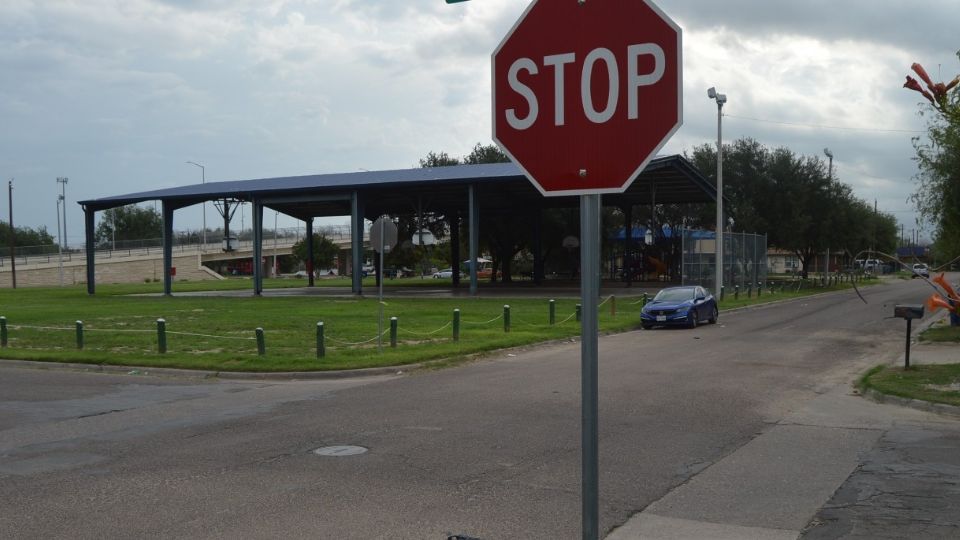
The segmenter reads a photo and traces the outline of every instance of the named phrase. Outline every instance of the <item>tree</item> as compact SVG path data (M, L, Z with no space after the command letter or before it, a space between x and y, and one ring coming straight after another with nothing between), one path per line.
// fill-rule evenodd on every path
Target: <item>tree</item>
M313 261L312 268L315 269L332 267L338 254L339 250L335 243L328 239L324 234L321 233L313 235ZM307 262L308 258L308 248L307 239L305 238L295 243L291 248L294 257L303 262Z
M96 229L95 236L97 243L101 245L111 245L115 239L117 243L125 241L154 239L163 238L163 224L161 215L152 208L128 205L104 210L102 218Z
M853 196L851 188L832 177L820 157L799 156L786 148L768 149L753 139L739 139L724 149L724 195L731 203L726 207L739 230L766 233L770 245L794 252L800 260L805 277L813 260L828 249L856 253L871 246L880 251L882 247L892 248L896 240L896 220L888 214L878 214L865 202ZM716 168L716 151L710 144L694 148L691 160L702 170L711 174Z
M14 242L15 246L35 246L54 245L55 240L47 231L46 227L41 226L40 228L34 229L27 227L15 227L14 234ZM7 248L9 249L11 229L8 223L0 222L0 249Z
M948 83L933 83L923 67L915 63L911 68L926 83L926 90L913 77L907 76L904 87L919 92L929 103L920 113L934 112L929 117L927 140L918 137L913 140L919 172L915 178L919 186L911 198L922 216L935 224L935 250L946 258L952 258L960 254L960 94L957 90L960 84L960 75Z
M506 163L511 162L509 158L499 147L494 144L484 145L478 142L469 154L462 159L463 164L477 164L500 163Z

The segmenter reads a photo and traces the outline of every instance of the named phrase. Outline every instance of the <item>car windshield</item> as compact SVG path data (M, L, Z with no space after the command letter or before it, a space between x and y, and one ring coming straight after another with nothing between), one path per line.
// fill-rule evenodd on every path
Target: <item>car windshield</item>
M654 301L671 302L678 302L694 299L694 289L690 288L675 288L673 289L665 289L659 292L654 299Z

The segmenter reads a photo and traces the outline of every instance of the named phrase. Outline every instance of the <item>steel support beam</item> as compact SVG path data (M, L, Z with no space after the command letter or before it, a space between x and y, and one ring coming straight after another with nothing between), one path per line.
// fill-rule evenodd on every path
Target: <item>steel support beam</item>
M87 291L89 295L95 295L95 229L94 224L96 211L92 208L88 206L84 206L85 234L86 242L85 246L86 254L86 263Z
M468 188L469 253L470 263L470 292L471 296L476 296L478 291L477 262L478 256L479 234L479 205L476 192L477 188L475 184L471 184Z
M363 202L359 191L353 191L351 199L351 223L352 265L352 292L357 295L362 294L363 262L364 215Z
M162 208L163 232L163 283L164 295L168 296L172 295L172 280L173 282L172 267L173 221L175 208L169 201L162 201Z

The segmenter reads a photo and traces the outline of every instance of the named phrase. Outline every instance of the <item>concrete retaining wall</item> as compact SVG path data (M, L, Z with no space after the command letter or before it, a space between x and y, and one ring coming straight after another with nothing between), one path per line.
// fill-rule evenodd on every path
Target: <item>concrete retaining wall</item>
M146 281L163 281L163 264L161 258L148 256L111 260L107 259L97 259L95 267L96 284L127 283L142 283ZM17 287L59 286L60 282L58 263L36 264L17 268ZM176 269L175 281L189 280L193 281L221 279L215 272L200 266L200 253L173 255L173 265ZM86 261L79 260L63 264L63 285L86 284ZM8 289L11 285L11 274L9 265L5 265L0 271L0 287Z

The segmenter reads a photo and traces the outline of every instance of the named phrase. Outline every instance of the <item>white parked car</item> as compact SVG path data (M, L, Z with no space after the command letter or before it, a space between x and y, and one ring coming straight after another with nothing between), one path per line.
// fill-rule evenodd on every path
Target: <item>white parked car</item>
M929 279L929 270L927 265L922 263L915 263L912 268L913 273L913 277L921 276Z
M433 274L433 278L438 279L448 279L452 278L453 274L452 268L443 269L438 271Z

